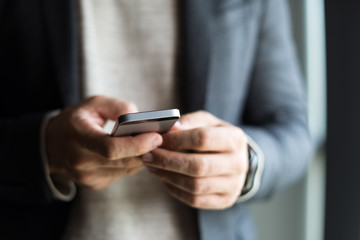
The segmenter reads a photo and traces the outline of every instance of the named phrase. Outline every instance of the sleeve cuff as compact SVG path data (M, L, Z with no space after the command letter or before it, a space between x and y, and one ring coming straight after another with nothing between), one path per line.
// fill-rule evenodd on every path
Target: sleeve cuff
M247 135L248 142L248 146L255 152L258 162L257 168L255 173L252 187L248 192L244 194L240 194L240 195L236 203L240 203L245 201L249 199L254 196L257 192L259 190L264 166L264 155L261 149L251 137Z
M46 115L42 123L41 130L41 144L40 142L41 150L41 154L45 173L45 177L48 185L51 191L53 197L58 200L65 201L70 201L75 198L76 190L76 186L72 181L61 178L57 176L53 176L50 174L46 149L46 128L50 120L59 114L61 110L57 110L51 112Z

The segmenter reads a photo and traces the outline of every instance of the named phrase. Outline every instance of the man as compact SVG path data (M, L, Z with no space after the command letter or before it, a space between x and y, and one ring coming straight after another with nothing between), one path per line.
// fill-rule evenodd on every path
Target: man
M3 85L1 123L2 134L1 141L2 164L1 185L1 219L3 234L11 240L33 235L38 239L227 239L255 239L255 232L251 218L246 208L246 201L267 197L289 185L301 176L306 169L311 148L307 128L305 100L290 31L287 8L284 0L182 1L162 12L171 14L150 22L158 16L145 7L140 15L130 14L136 8L126 1L115 1L113 7L122 12L120 22L125 26L112 33L116 40L104 55L96 46L97 40L105 48L107 39L98 34L109 16L101 12L102 3L94 1L12 1L1 1L1 55ZM176 59L175 50L182 54L177 64L182 74L176 79L181 87L177 87L173 78L164 82L180 96L169 97L171 107L181 107L183 116L173 130L163 135L153 133L117 138L110 137L103 129L104 123L124 113L136 112L139 105L145 108L147 101L154 101L153 107L160 108L167 98L156 105L156 98L162 99L164 92L151 95L149 100L132 87L122 87L131 81L144 83L155 81L144 94L154 91L159 84L158 77L175 72L170 66L162 72L156 72L166 64L165 59ZM113 62L122 70L112 75L122 74L125 70L131 76L120 81L120 87L110 88L109 72L107 66ZM180 42L165 46L146 45L160 34ZM122 93L116 98L104 96L91 97L103 86L102 94L115 89ZM146 35L146 41L132 37L133 33ZM117 49L123 49L127 55L112 53ZM150 26L160 26L158 30L147 32ZM153 59L153 51L163 57ZM162 46L170 51L161 54ZM135 20L142 24L127 25ZM160 63L155 66L147 67L149 63ZM165 188L156 187L163 181ZM75 200L75 185L79 188ZM147 73L145 78L137 72ZM251 161L254 154L257 161Z

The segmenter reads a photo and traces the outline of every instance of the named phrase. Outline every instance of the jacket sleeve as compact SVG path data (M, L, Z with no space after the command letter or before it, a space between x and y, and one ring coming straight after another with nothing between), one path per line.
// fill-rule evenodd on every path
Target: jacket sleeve
M46 179L41 151L41 129L45 116L50 112L56 109L61 109L78 101L80 97L79 83L77 73L77 45L71 43L77 43L77 24L73 24L77 10L74 1L40 1L36 2L16 0L0 1L0 77L1 81L0 108L0 128L1 132L0 139L0 201L6 200L10 202L48 202L53 198Z
M265 4L258 46L245 113L244 126L242 126L246 133L258 144L264 155L264 169L260 187L254 198L266 197L273 193L282 189L300 178L306 172L312 151L312 146L308 129L306 101L304 90L304 83L300 73L290 25L291 25L288 9L285 0L267 0Z
M0 139L1 164L0 185L0 200L16 201L23 202L49 202L51 199L51 194L45 178L44 168L40 149L40 137L42 121L45 114L32 114L13 117L2 117L0 121L1 136Z

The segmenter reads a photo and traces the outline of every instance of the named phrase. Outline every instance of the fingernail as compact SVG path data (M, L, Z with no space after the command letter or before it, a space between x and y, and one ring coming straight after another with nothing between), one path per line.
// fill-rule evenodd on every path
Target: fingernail
M147 153L143 155L142 155L141 159L143 160L141 161L148 162L152 162L153 160L153 155L151 153Z

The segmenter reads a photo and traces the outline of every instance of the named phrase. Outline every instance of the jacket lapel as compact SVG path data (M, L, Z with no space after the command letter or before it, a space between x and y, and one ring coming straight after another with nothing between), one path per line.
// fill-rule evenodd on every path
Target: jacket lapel
M44 15L45 21L45 28L47 32L50 47L49 51L50 51L52 71L55 73L54 76L60 90L61 101L64 106L66 106L76 103L80 98L79 64L78 38L77 11L77 1L63 0L59 1L55 0L43 0Z
M181 81L184 110L186 112L197 111L195 110L204 109L205 103L206 83L208 78L209 62L210 34L212 29L211 25L212 3L214 1L202 0L185 0L183 3L183 27L181 31L183 47L183 78Z

